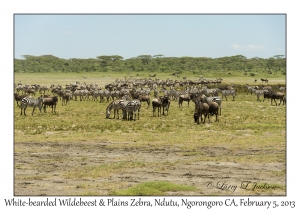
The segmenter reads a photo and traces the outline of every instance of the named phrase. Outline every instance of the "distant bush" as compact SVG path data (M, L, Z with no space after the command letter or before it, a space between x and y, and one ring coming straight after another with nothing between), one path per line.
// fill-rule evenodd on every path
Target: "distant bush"
M256 76L257 74L258 73L250 72L249 71L250 76Z

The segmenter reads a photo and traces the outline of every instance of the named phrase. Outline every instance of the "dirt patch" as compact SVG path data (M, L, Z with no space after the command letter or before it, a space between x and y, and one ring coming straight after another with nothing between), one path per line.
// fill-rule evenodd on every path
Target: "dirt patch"
M154 181L169 181L177 184L190 185L197 187L200 190L191 192L169 192L168 195L286 195L285 187L286 183L285 173L286 163L255 164L219 161L198 161L203 157L229 156L233 155L238 156L255 154L259 150L243 150L236 153L227 148L221 147L202 147L200 152L190 151L183 151L174 146L168 146L159 150L146 148L132 149L118 149L121 147L114 147L117 143L90 141L70 143L15 143L15 158L14 162L15 166L15 181L14 192L15 196L23 195L57 195L108 195L111 191L126 188L140 183ZM134 167L123 168L116 173L112 172L96 177L91 174L83 174L72 177L67 177L72 173L80 172L81 169L87 173L94 167L105 165L124 163L143 163Z

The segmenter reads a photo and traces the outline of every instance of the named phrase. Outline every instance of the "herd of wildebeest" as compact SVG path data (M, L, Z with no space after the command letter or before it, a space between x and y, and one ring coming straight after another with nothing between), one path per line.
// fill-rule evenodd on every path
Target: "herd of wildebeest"
M52 107L52 112L56 112L56 106L60 100L63 107L67 106L71 100L76 101L85 101L90 100L108 104L106 110L106 118L110 118L113 110L113 118L120 119L119 112L120 111L122 120L138 120L142 102L147 103L147 110L151 103L154 117L157 109L157 116L168 115L171 101L178 103L178 108L182 107L183 102L187 102L188 108L190 100L195 103L194 117L195 123L205 123L206 117L210 123L210 117L214 115L216 120L219 121L218 116L221 116L222 104L222 100L231 97L234 102L237 92L234 84L228 85L222 84L223 79L219 78L212 80L203 79L189 80L185 78L182 80L171 80L169 79L163 80L156 78L143 79L139 78L126 78L124 79L117 79L101 88L96 84L89 84L78 82L77 81L73 84L57 85L46 86L37 84L23 84L20 82L14 85L14 98L22 113L26 115L25 111L27 107L33 107L32 116L36 107L41 111L43 109L45 113L47 107ZM261 101L260 97L264 99L271 99L271 106L279 100L278 106L286 103L286 88L283 86L272 87L268 85L259 85L251 86L247 84L244 86L246 94L256 94L257 101ZM268 79L261 79L261 81L267 83ZM35 95L39 95L38 99Z

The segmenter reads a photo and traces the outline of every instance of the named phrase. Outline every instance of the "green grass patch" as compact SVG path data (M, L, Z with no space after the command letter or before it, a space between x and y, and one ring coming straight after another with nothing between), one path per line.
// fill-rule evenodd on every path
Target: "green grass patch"
M199 190L195 187L191 186L180 185L169 182L165 182L162 181L158 182L150 182L142 183L132 187L126 188L128 189L117 190L110 193L109 195L125 196L147 196L154 195L156 196L165 195L166 192L170 192L191 191L195 191Z

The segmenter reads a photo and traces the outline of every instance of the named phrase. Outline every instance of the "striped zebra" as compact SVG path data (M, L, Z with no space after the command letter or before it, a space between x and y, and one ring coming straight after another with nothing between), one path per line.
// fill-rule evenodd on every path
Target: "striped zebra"
M106 89L101 89L103 90L99 90L100 100L100 102L103 102L104 101L104 97L106 97L106 102L109 102L109 97L110 99L111 95L110 91Z
M286 87L282 87L278 86L277 87L280 91L285 93L286 91Z
M157 98L159 93L159 92L155 87L154 92L154 98Z
M227 102L227 96L231 96L229 95L233 96L233 102L236 96L236 90L232 89L234 90L220 90L220 91L222 95L222 100L224 96L226 99Z
M247 89L247 96L250 91L251 95L252 95L253 92L254 94L256 89L257 91L258 87L259 86L249 86L247 83L245 86Z
M26 97L22 99L21 104L21 112L20 116L22 115L22 111L24 110L24 114L26 117L26 113L25 112L27 107L30 106L28 107L33 107L32 116L33 116L34 111L36 107L38 107L40 111L40 113L41 113L43 98L44 97L40 97L36 99L35 99L29 96L30 97Z
M109 118L111 113L111 110L114 109L114 117L112 118L115 118L115 115L117 111L118 118L116 119L119 119L119 110L123 110L121 109L125 106L123 105L126 100L122 100L118 99L114 101L113 101L107 106L106 111L106 118ZM125 118L125 116L122 117Z
M267 90L255 90L255 93L257 97L257 101L261 101L259 98L260 96L264 96L264 93L270 92Z
M217 89L216 88L210 89L205 88L205 89L202 90L202 93L208 97L209 96L215 96L216 92L217 94Z
M123 120L125 116L125 119L130 120L136 120L136 112L138 112L138 118L139 120L139 115L141 104L140 100L136 99L132 99L134 100L126 101L123 103L121 103L122 108L123 112Z

